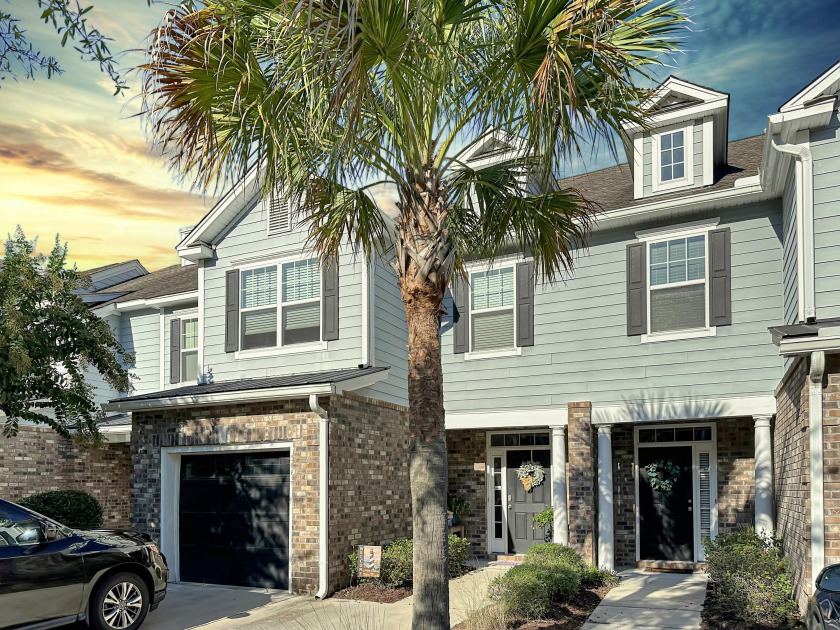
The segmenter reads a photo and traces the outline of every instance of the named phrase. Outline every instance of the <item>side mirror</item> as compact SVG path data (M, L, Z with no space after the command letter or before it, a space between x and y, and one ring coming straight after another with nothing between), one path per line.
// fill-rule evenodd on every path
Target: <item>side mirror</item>
M55 525L51 524L44 524L43 529L44 538L45 542L51 542L57 539L61 536L60 531Z

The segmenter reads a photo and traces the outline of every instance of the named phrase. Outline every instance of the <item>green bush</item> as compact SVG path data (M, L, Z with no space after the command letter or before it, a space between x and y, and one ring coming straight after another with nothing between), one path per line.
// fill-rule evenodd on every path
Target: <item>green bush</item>
M798 617L797 607L791 597L792 588L787 562L782 554L780 540L760 536L751 528L745 528L734 532L719 534L715 540L705 539L707 571L709 578L709 596L717 613L733 620L752 625L760 624L786 626L793 623Z
M578 574L575 568L563 562L534 562L512 567L507 573L494 579L490 586L489 593L491 599L500 602L508 613L532 619L544 618L553 605L566 603L578 592L580 585Z
M68 527L76 529L96 529L102 527L103 521L103 511L99 502L92 496L85 492L77 490L65 490L61 491L49 491L33 495L20 501L21 505L50 518Z
M413 539L399 539L383 547L381 563L380 582L386 586L393 588L397 588L410 585L413 580ZM470 544L468 540L451 534L448 539L449 553L449 571L450 577L457 577L463 574L463 566L470 554ZM357 574L358 551L354 549L348 556L348 562L352 585L358 582Z
M532 546L526 554L525 563L530 564L563 564L573 568L577 573L582 588L590 588L615 583L618 579L613 573L602 570L595 566L587 564L575 550L565 545L554 543L539 543Z

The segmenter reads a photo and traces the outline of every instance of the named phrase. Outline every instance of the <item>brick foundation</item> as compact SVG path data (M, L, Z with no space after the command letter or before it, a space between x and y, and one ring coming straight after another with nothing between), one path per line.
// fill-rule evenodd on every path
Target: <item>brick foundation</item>
M718 490L718 529L720 533L754 525L755 473L754 446L754 423L751 417L717 421L717 468Z
M568 502L569 528L569 544L578 551L587 562L595 564L595 523L596 505L593 438L591 422L591 402L581 402L568 404Z
M292 591L312 594L318 589L319 523L319 416L309 409L308 401L303 399L205 408L185 408L151 412L135 412L132 442L132 526L159 539L161 512L161 447L281 442L292 442L292 528L290 570ZM335 419L331 421L330 583L335 588L346 580L348 572L346 556L355 543L377 544L406 534L411 509L408 494L407 457L407 414L403 408L345 394L318 401Z
M16 437L10 438L0 437L0 496L14 502L40 492L58 490L83 490L96 498L102 506L104 514L104 528L126 528L129 524L129 503L130 449L127 443L106 444L100 448L81 448L71 440L63 438L49 428L21 426Z
M464 520L465 534L472 544L472 553L485 554L488 548L487 514L486 457L486 432L482 430L449 430L447 434L449 492L462 495L469 504L468 513Z

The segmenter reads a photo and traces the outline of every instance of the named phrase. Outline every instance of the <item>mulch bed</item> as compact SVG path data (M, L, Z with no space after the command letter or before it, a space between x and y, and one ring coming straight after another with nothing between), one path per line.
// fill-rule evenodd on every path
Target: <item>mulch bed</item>
M412 589L408 587L398 588L390 588L380 584L374 583L364 583L359 585L346 588L334 593L332 597L340 599L346 599L382 603L394 603L412 595Z
M708 588L701 615L702 619L701 630L787 630L806 627L803 623L799 622L791 626L782 626L746 623L736 620L731 619L727 614L718 607L710 588Z
M594 610L613 586L604 586L580 591L568 605L554 607L549 613L546 619L538 620L520 619L514 618L510 620L508 628L519 630L577 630L582 627ZM457 626L452 630L463 630L467 628L466 622Z

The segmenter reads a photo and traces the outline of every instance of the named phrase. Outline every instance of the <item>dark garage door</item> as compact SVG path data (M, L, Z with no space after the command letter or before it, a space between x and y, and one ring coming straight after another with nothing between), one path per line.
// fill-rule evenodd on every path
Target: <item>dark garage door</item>
M180 577L182 581L288 589L288 547L290 479L290 456L288 451L261 453L186 455L181 458L179 523Z

